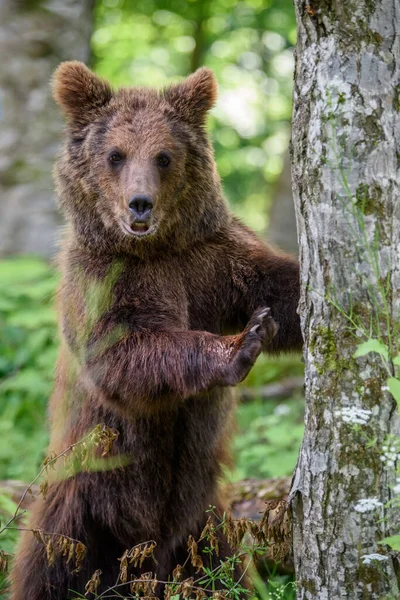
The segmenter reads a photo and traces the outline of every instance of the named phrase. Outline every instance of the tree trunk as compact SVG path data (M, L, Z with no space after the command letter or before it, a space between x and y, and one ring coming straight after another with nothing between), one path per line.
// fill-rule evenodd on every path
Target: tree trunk
M298 29L295 76L292 148L294 193L299 233L302 288L300 310L305 345L306 379L306 429L291 490L294 555L298 587L297 598L315 600L392 599L400 597L396 573L399 565L397 555L386 545L377 544L383 538L400 532L399 508L387 506L387 502L394 497L395 462L399 457L399 417L394 400L387 390L387 379L394 371L392 359L398 352L400 289L400 195L398 174L400 153L400 3L396 0L345 0L310 2L295 0ZM388 361L378 353L370 353L360 358L353 357L358 345L372 337L388 347Z
M59 234L59 219L54 201L51 175L53 163L57 151L62 122L59 112L51 98L49 82L53 71L59 62L69 59L88 61L92 18L92 0L59 0L43 1L1 0L0 5L0 118L0 254L34 253L47 257L53 253Z

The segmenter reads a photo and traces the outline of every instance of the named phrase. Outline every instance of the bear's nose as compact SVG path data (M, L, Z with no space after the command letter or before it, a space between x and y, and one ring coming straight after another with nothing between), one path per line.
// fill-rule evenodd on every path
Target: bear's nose
M145 221L149 218L151 211L153 207L153 203L151 197L146 195L135 195L130 199L129 204L129 208L131 212L136 218L136 220L141 221Z

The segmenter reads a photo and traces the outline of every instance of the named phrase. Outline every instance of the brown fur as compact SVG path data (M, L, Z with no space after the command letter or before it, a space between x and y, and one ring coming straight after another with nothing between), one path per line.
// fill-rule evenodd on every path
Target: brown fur
M68 118L65 149L56 170L58 196L70 223L59 262L63 275L60 296L62 345L57 371L56 385L50 408L52 429L51 449L58 452L79 440L99 422L121 432L113 452L129 458L124 468L82 473L51 485L47 498L36 503L30 525L83 540L89 550L82 573L74 575L61 558L48 568L43 547L28 533L22 540L13 570L13 600L64 600L74 595L69 589L84 593L84 585L96 568L103 570L101 590L117 581L118 559L126 549L151 538L157 542L158 567L149 563L134 572L156 570L158 579L167 579L177 562L185 562L187 535L197 536L205 523L205 512L211 503L221 507L216 483L227 460L233 401L228 389L244 378L262 349L273 352L300 348L302 342L296 309L299 295L299 275L296 261L267 247L255 234L231 215L224 200L204 122L217 94L213 74L204 67L179 84L160 92L149 89L122 89L116 92L80 63L63 63L54 75L54 95ZM126 230L134 223L127 204L133 195L146 193L154 200L150 223L152 233L141 237ZM160 167L155 157L166 151L172 160L168 168ZM112 150L123 155L122 164L109 165ZM261 307L270 307L272 318Z

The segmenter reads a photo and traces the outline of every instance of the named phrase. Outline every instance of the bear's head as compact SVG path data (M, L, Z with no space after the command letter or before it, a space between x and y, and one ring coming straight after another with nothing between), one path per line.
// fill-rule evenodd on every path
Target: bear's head
M114 92L107 82L101 79L80 62L63 62L55 72L53 82L54 97L63 110L67 120L65 148L56 168L56 182L60 201L81 242L101 248L142 253L147 248L161 245L178 248L210 235L226 221L228 215L215 166L212 149L204 127L207 112L215 102L218 87L210 69L201 68L181 82L159 91L145 88L123 88Z

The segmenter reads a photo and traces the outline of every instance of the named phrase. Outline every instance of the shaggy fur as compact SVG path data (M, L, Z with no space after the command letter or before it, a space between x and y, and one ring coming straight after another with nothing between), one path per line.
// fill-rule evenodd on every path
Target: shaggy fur
M116 582L120 558L126 549L146 540L156 540L158 566L148 560L135 574L155 569L158 579L167 579L176 564L185 562L187 535L199 536L210 503L224 509L216 487L221 468L229 459L228 447L233 403L229 388L245 377L261 350L273 352L300 349L302 341L296 309L299 295L298 262L268 247L230 213L223 197L211 147L204 129L206 114L216 99L216 83L211 71L202 68L182 82L162 91L136 88L114 90L79 62L62 63L54 75L54 96L68 119L65 148L55 171L59 201L70 223L59 262L63 275L59 298L62 343L50 413L52 429L51 450L57 453L79 440L100 422L120 432L113 453L124 456L124 467L79 474L51 484L48 496L35 504L30 526L80 539L89 549L82 571L75 575L62 557L48 568L44 547L29 533L22 538L13 572L12 600L64 600L74 596L72 590L85 594L85 583L96 569L103 570L101 590ZM153 207L147 225L141 225L129 209L129 201L141 194L152 199Z

